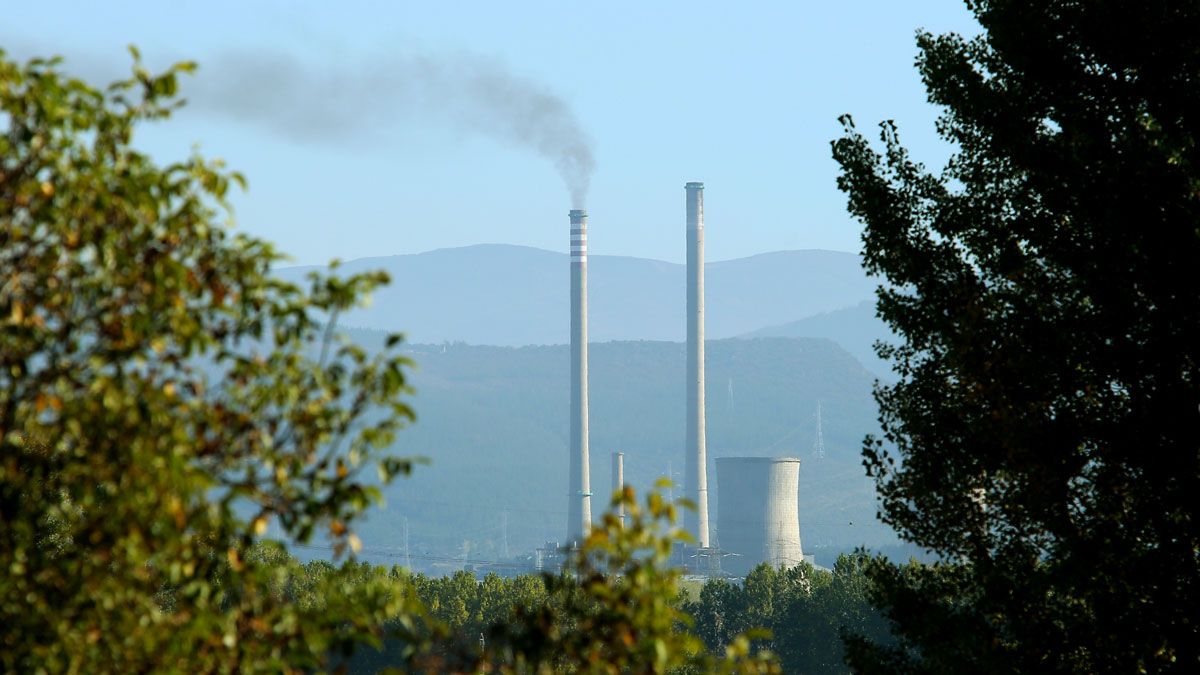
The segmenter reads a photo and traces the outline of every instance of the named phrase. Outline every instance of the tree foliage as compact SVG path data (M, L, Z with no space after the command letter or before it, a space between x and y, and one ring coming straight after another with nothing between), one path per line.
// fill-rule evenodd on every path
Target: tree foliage
M610 511L577 550L569 551L563 569L506 579L490 573L481 580L466 570L435 579L394 567L390 572L364 565L357 568L362 578L392 577L428 609L428 616L373 649L361 650L345 663L353 673L393 670L429 672L564 673L778 673L780 666L770 649L751 650L751 641L771 638L751 622L721 633L721 642L708 649L699 634L704 633L680 591L681 572L668 564L673 548L687 537L674 525L677 507L652 491L641 505L628 487L613 502L625 506L625 525ZM309 563L303 573L322 577L335 574L331 565ZM824 636L836 643L836 633Z
M695 618L697 632L712 650L719 650L734 640L737 634L756 629L766 629L771 636L753 643L753 649L766 649L776 655L785 673L848 673L842 638L844 634L859 635L886 644L890 642L890 624L870 603L865 569L872 560L864 552L839 555L832 570L824 570L805 563L789 568L776 569L761 563L740 584L722 579L711 579L701 587L698 597L685 603L684 609Z
M310 277L307 289L273 279L269 268L282 258L268 243L226 231L227 193L242 177L198 156L161 167L133 145L138 127L168 117L177 104L178 77L194 67L187 62L153 75L135 62L132 77L101 91L62 74L55 59L16 64L0 55L0 523L0 663L6 671L286 670L316 666L330 648L376 636L384 619L408 610L406 597L366 584L349 587L336 612L313 612L269 591L279 566L244 554L269 525L301 541L320 530L341 547L356 545L350 521L378 495L359 473L375 464L385 479L408 469L408 462L380 454L398 427L413 416L404 401L406 360L395 353L396 337L374 357L335 338L335 317L387 278L380 274Z
M341 278L312 273L305 288L273 278L270 267L282 258L267 242L228 232L226 194L242 177L198 156L162 167L134 146L135 132L145 122L166 119L177 105L178 78L194 67L186 62L157 75L143 69L134 50L133 76L102 91L62 74L55 59L16 64L0 55L0 546L0 668L15 672L299 672L337 665L364 643L384 650L387 666L408 671L584 672L777 671L769 655L749 656L742 636L721 659L709 655L676 605L679 575L664 564L680 533L674 524L676 506L651 493L642 511L630 490L621 495L631 524L623 529L610 514L572 557L565 574L510 585L458 575L433 583L353 562L300 564L264 535L302 542L319 533L340 553L360 546L352 528L357 514L379 498L377 485L411 469L411 463L382 452L413 414L405 401L407 359L397 354L398 335L371 354L338 335L336 318L388 278L379 272ZM507 608L505 621L487 624L484 646L467 635Z
M944 110L937 129L958 150L938 175L909 158L892 123L882 124L882 151L875 150L846 117L846 135L832 144L851 212L864 223L864 266L884 278L877 309L901 338L880 353L894 362L900 382L876 389L884 436L865 445L865 465L880 487L884 519L909 540L940 552L948 563L905 571L876 565L879 599L907 640L894 649L857 641L854 660L863 671L998 672L1194 671L1199 667L1200 529L1195 497L1200 491L1200 454L1196 434L1200 357L1200 169L1200 9L1190 2L976 0L968 3L984 31L978 38L920 33L918 67L932 102Z
M888 643L890 624L869 602L866 569L873 559L862 553L840 556L831 571L804 564L782 570L762 564L743 580L710 579L694 591L680 592L677 574L654 569L642 575L595 576L591 590L580 583L576 556L565 573L504 577L489 573L481 579L466 570L438 577L350 562L339 569L324 561L288 564L288 576L277 588L305 606L323 603L322 590L338 583L395 583L427 609L427 615L386 637L376 648L359 649L347 659L332 662L346 665L350 673L374 673L387 668L436 672L642 672L751 672L848 673L842 636L849 633ZM628 549L630 538L619 532L604 545ZM661 532L653 537L659 547L666 542Z
M767 673L780 672L774 656L768 652L750 655L750 641L758 632L750 630L733 636L720 655L712 655L695 633L693 619L681 608L679 583L683 572L668 564L674 548L689 539L676 525L678 506L652 491L640 505L631 487L615 494L612 505L579 548L571 551L562 575L544 575L547 597L539 604L518 606L509 620L492 625L477 669L506 673L551 673L566 672L615 674L624 672ZM624 507L624 522L616 515L618 505Z

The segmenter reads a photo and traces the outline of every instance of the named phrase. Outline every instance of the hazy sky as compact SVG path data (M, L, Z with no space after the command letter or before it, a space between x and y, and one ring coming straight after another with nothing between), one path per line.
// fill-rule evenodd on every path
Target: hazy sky
M147 132L139 143L162 159L185 156L197 142L205 155L222 157L249 177L250 190L235 199L239 228L275 241L301 264L483 243L513 243L565 251L568 243L567 211L572 205L563 174L579 187L588 174L591 252L683 260L684 182L706 182L707 256L711 261L799 247L857 251L859 228L846 215L828 143L841 132L835 118L845 112L873 134L877 121L894 118L914 155L938 166L948 152L932 132L937 110L928 105L914 67L916 28L974 33L976 28L960 0L809 2L352 2L206 2L4 2L0 46L18 56L64 53L68 69L95 79L123 73L126 43L137 43L152 68L183 58L198 60L202 72L183 85L193 104L181 118Z

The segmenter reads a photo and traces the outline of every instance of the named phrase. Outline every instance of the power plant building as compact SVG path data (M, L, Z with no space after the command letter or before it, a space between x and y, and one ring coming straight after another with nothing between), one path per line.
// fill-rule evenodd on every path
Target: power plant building
M717 476L718 500L717 531L719 538L722 571L743 577L759 564L765 562L774 567L796 565L804 560L800 537L798 499L800 460L792 457L725 457L715 459Z
M718 507L716 532L720 540L715 548L710 541L705 412L704 277L704 183L690 182L685 184L687 268L686 273L686 357L685 493L697 509L684 511L684 528L694 539L697 550L690 555L710 562L700 566L714 572L718 561L721 572L743 577L764 561L773 566L792 566L804 561L800 539L798 501L800 459L789 457L725 457L716 459ZM592 523L589 448L587 295L587 212L576 208L570 211L570 404L567 547L579 544L589 533ZM612 453L612 490L624 485L623 453ZM624 510L616 515L624 522Z

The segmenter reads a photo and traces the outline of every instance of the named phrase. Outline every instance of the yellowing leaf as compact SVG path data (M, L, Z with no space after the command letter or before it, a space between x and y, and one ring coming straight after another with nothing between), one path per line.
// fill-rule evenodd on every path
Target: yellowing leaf
M174 518L177 526L182 529L186 523L186 515L181 501L177 496L172 496L169 501L168 508L171 514Z
M63 407L62 401L58 397L39 392L35 398L35 408L39 413L44 411L47 407L57 411L61 411Z

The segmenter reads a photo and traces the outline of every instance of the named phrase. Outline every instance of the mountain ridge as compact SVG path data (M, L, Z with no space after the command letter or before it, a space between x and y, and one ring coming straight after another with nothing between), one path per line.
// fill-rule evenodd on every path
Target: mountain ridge
M874 341L895 342L898 338L886 323L875 314L875 303L872 298L849 307L817 314L781 324L766 327L738 336L745 339L768 337L824 337L832 340L840 345L868 369L888 381L895 380L890 363L879 358L873 347Z
M375 292L372 307L349 311L342 319L345 325L405 332L411 341L423 343L457 342L511 346L530 344L561 344L567 342L569 293L568 254L512 244L479 244L415 254L361 258L339 264L343 274L379 268L390 273L392 284ZM814 314L846 307L871 296L875 284L863 272L854 254L818 249L769 252L706 264L706 335L714 339L732 337ZM685 327L685 266L679 263L626 256L592 255L589 266L589 329L592 340L683 340ZM305 274L319 266L279 267L274 272L286 280L301 282Z
M473 249L493 248L498 249L520 249L565 256L565 252L533 246L500 242L481 242L481 243L442 247L411 253L401 253L378 256L369 256L344 260L338 259L340 265L408 257L425 256L435 254ZM777 254L806 253L824 253L857 256L852 252L819 248L806 248L804 249L782 249L771 251L765 251L744 256L706 261L706 265L714 265L757 258ZM685 263L635 255L590 253L588 258L623 258L683 267ZM289 264L275 267L274 270L309 270L328 269L329 264Z

